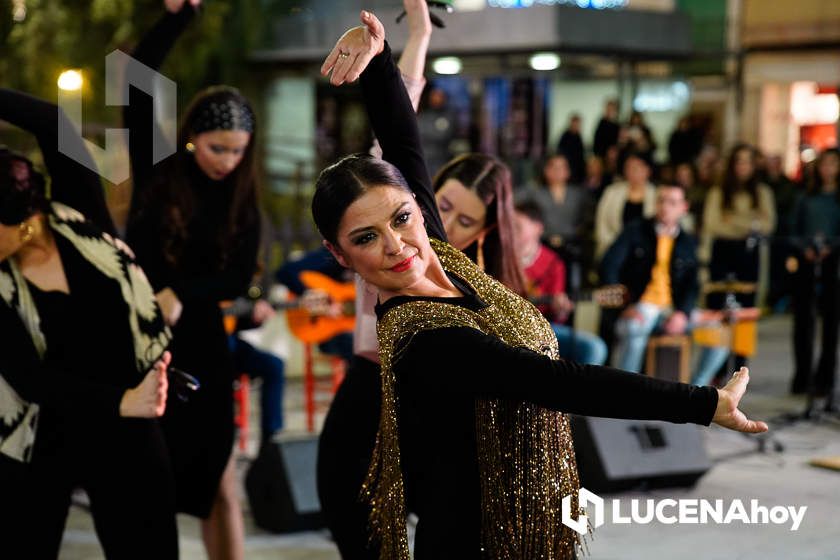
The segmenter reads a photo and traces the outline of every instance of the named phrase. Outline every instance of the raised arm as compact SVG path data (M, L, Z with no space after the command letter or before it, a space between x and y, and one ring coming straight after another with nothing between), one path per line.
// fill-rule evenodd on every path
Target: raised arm
M113 222L107 208L102 184L94 162L79 135L73 135L68 139L75 144L75 153L84 154L86 162L78 162L58 150L58 126L73 127L63 111L55 104L12 90L0 88L0 118L36 136L51 182L51 198L78 210L105 232L114 234L115 230Z
M429 14L429 8L426 0L403 0L403 4L406 11L409 30L409 35L404 49L399 59L398 66L404 78L421 84L425 82L424 73L428 49L432 32L432 26ZM416 99L407 83L407 88L416 112L419 96Z
M397 364L396 370L399 375L416 375L420 382L479 397L504 398L528 401L552 409L570 413L601 417L652 420L708 425L713 421L727 428L748 432L766 431L766 424L749 420L736 408L748 382L748 372L744 367L723 390L666 381L602 366L584 365L564 360L554 360L526 349L508 346L497 338L467 327L453 327L422 332L413 337Z
M365 102L372 128L382 147L384 159L398 168L417 197L417 201L424 213L429 234L443 240L447 239L437 208L423 154L414 110L407 94L398 68L384 39L384 29L378 19L370 12L362 12L361 20L364 26L351 29L340 39L322 66L324 76L332 70L331 82L335 85L353 81L359 77Z
M153 100L150 96L135 88L130 88L129 103L123 109L124 126L129 129L129 152L132 174L132 183L133 187L130 219L134 218L139 210L142 195L150 185L153 171L153 148L154 130L158 125L155 117ZM143 37L131 55L136 60L155 70L159 70L174 44L193 18L198 2L179 0L166 0L167 12Z
M400 56L398 64L404 85L411 101L414 111L417 112L421 96L426 83L424 72L427 54L432 30L432 26L429 15L429 8L426 0L402 0L407 15L409 34L405 47ZM369 153L377 158L382 158L382 150L378 142L375 138Z

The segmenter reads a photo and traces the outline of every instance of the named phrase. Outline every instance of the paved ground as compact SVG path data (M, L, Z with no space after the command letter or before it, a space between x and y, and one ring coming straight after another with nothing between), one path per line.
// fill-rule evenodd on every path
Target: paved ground
M619 499L622 513L629 512L631 498L653 499L682 498L715 500L756 499L766 506L808 506L799 531L792 532L789 525L748 525L739 523L702 525L668 525L657 523L642 525L605 524L596 530L589 543L589 557L593 560L691 560L695 559L714 560L823 560L840 559L840 473L811 467L807 463L810 458L821 456L840 456L840 428L830 422L804 423L774 430L773 437L784 446L784 452L748 453L757 447L755 440L714 427L703 432L707 449L716 464L693 489L628 492L606 497L609 506L613 497ZM804 399L787 396L787 387L791 376L790 321L788 317L774 317L761 322L759 354L753 362L751 386L743 407L752 417L769 418L786 411L799 411L804 405ZM246 557L250 559L331 560L339 557L325 532L282 536L271 535L255 528L248 514ZM102 558L87 512L74 507L70 515L60 558L64 560L84 560ZM183 515L179 518L182 557L186 560L204 558L197 522ZM303 426L300 384L290 384L287 393L289 424L292 428ZM243 456L239 465L244 468L248 459ZM607 520L611 519L611 509L607 507ZM731 456L746 451L744 456Z

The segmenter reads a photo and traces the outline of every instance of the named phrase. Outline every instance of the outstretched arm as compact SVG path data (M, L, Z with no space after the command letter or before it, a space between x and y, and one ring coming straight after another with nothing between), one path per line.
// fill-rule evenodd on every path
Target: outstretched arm
M350 30L340 39L322 66L324 76L332 71L331 82L335 85L353 81L361 76L362 91L372 128L383 149L383 159L398 168L417 197L417 201L424 213L429 234L443 240L447 239L437 208L423 154L414 110L403 85L399 70L384 39L384 28L377 18L369 12L362 12L361 20L364 25Z
M421 332L412 338L397 364L397 372L403 375L415 375L425 383L434 383L453 391L493 398L507 398L527 401L559 411L599 417L656 420L707 425L714 422L730 429L747 432L762 432L767 430L766 424L749 420L737 407L749 381L747 368L742 368L722 390L666 381L602 366L584 365L564 360L555 360L523 348L510 347L497 338L467 327L452 327ZM469 357L461 359L452 356Z
M82 139L77 133L69 137L69 141L74 143L74 152L85 156L85 162L78 161L59 151L58 140L59 126L73 127L62 109L55 104L12 90L0 88L0 118L34 135L38 142L51 182L51 198L78 210L105 232L114 234L115 230L112 219L107 208L102 184L94 162L86 148Z
M403 0L403 4L406 11L409 30L409 36L404 49L399 59L398 66L403 76L411 80L423 82L426 59L432 32L432 26L429 14L429 8L426 0ZM416 110L418 100L410 95Z

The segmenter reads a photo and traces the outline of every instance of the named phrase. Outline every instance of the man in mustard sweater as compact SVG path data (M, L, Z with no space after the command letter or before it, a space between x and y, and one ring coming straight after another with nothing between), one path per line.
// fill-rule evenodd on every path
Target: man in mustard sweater
M689 209L684 188L676 185L662 185L657 191L655 216L627 226L604 256L601 265L601 279L606 284L622 283L628 288L630 305L625 309L616 325L618 347L615 366L630 371L640 371L648 338L657 329L667 334L684 334L690 327L690 317L698 296L697 261L697 244L695 238L680 228L679 222ZM708 383L727 358L728 348L705 348L692 379L694 383Z

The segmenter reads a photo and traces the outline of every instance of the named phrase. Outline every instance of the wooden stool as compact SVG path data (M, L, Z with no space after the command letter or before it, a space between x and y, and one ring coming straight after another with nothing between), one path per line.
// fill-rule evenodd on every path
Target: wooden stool
M314 426L314 418L317 406L316 399L316 390L320 389L329 393L330 399L335 394L344 378L345 372L345 361L340 357L321 354L317 357L313 355L312 344L304 342L304 390L306 423L307 431L311 433L315 431ZM316 378L314 370L315 359L328 360L331 372L329 379L325 380L320 380ZM329 389L321 389L325 385L318 386L319 381L329 381Z
M686 335L659 335L650 337L647 346L646 364L645 371L648 376L685 383L690 383L690 353L691 349L690 338Z

